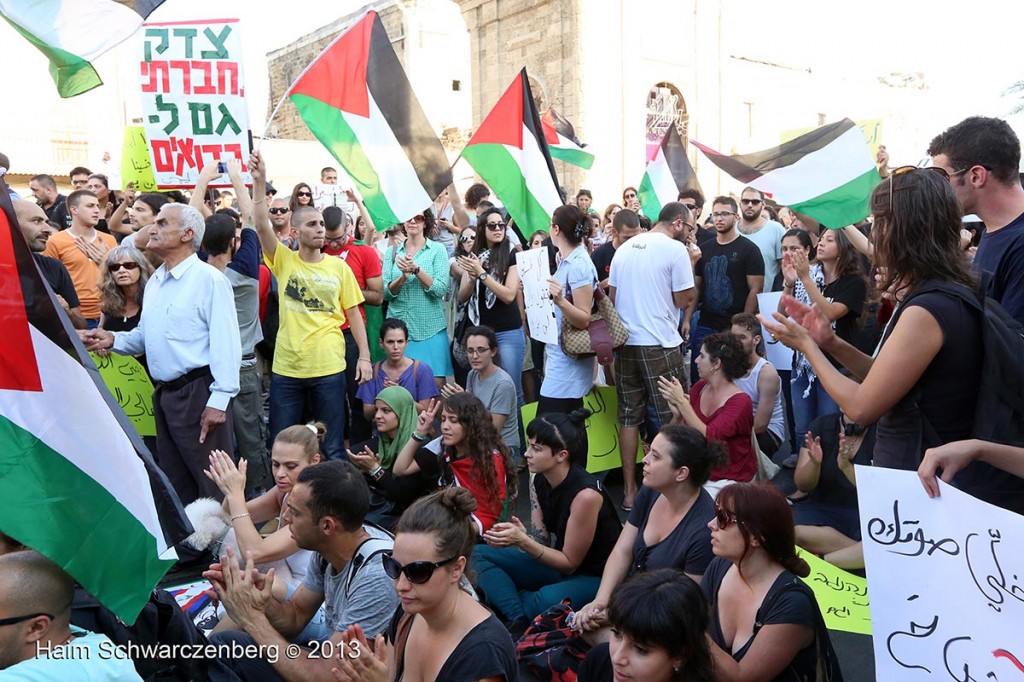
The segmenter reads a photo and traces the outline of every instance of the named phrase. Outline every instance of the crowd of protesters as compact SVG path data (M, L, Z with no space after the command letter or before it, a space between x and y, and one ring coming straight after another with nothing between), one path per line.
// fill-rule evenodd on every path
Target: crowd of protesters
M863 570L854 464L919 470L928 494L937 494L936 477L1019 514L1024 510L1024 453L1015 447L975 440L984 351L982 299L1006 308L1008 324L1024 323L1024 206L1018 139L1003 120L973 117L934 138L929 166L892 168L882 147L868 219L854 226L825 225L773 203L754 187L712 199L691 188L648 216L634 187L599 213L591 192L582 188L543 225L515 225L483 184L447 192L401 225L375 225L355 192L340 187L333 167L281 198L268 182L272 165L255 152L245 165L254 182L250 193L237 160L227 164L233 194L208 189L219 171L204 167L192 197L110 191L106 178L79 167L70 172L76 189L64 198L49 175L31 179L36 202L15 199L16 217L47 281L89 350L141 357L153 381L157 461L185 505L211 498L228 531L206 576L225 613L212 641L299 647L299 656L211 661L211 679L519 680L514 641L565 603L574 613L579 679L708 680L811 679L823 667L841 679L797 545L843 568ZM86 640L54 598L70 588L43 558L0 558L0 670L45 666L27 642ZM607 294L629 335L610 365L531 338L515 256L522 249L543 249L552 268L548 291L560 333L588 328L596 300ZM598 384L615 385L625 523L601 478L587 472L586 396ZM764 347L778 341L794 350L792 366L772 366ZM778 465L792 467L796 491L787 497L770 480ZM758 310L758 293L782 292L778 310ZM513 514L523 484L533 513L522 521ZM536 417L523 424L521 407L536 401ZM17 538L2 538L4 551L18 549Z

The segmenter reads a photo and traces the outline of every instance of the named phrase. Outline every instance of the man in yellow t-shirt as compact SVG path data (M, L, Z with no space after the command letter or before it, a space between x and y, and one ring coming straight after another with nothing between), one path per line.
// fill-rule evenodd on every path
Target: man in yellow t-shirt
M292 228L296 231L299 247L297 252L280 247L271 223L265 196L266 170L259 152L252 155L248 166L254 180L253 197L262 197L254 203L253 216L267 265L278 280L280 318L270 384L270 434L272 440L283 429L302 422L306 405L310 406L315 419L324 423L327 428L323 443L328 459L345 459L344 439L345 421L345 343L341 327L347 319L359 352L356 379L360 384L371 378L372 370L364 322L357 307L365 300L348 264L340 259L325 256L323 252L325 229L323 218L319 211L310 207L294 211L291 217Z

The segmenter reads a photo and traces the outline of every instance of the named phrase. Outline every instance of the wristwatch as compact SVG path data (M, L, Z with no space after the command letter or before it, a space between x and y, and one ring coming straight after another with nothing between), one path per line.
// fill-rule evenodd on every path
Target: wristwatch
M482 282L489 276L488 272L484 271L477 275L477 279Z
M415 270L412 273L413 276L418 276L419 272L420 274L421 269L418 265Z

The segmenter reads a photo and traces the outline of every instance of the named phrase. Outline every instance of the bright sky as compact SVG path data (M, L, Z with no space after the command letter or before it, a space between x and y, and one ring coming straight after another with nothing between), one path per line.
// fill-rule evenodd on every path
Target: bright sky
M950 110L935 113L941 126L950 125L969 113L1004 116L1020 98L999 96L1009 85L1024 78L1019 55L1019 31L1024 22L1024 3L1019 0L975 0L968 5L950 0L863 0L839 5L818 0L722 0L725 20L723 30L727 54L754 57L789 65L869 79L892 72L924 72L931 89L950 93ZM282 3L247 0L168 0L149 17L152 22L237 16L243 19L243 43L251 128L261 133L267 113L267 82L266 54L361 7L360 0L288 0ZM21 91L15 102L33 102L34 107L63 107L48 76L44 58L0 20L0 44L3 48L7 85L16 84ZM126 82L125 93L131 93L137 68L137 45L126 44L96 63L106 84L95 97L118 97L117 76ZM0 122L18 126L30 121L31 113L0 111ZM1024 115L1009 119L1019 133L1024 134ZM630 0L631 11L642 11L646 0ZM128 101L124 111L137 114L139 104ZM796 93L779 93L780 97L800 96Z

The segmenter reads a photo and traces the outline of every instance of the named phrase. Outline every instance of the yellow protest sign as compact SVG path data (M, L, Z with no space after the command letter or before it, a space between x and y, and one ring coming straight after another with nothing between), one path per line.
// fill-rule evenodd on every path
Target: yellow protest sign
M123 183L127 186L130 181L137 192L153 192L158 190L157 184L152 167L145 130L143 126L126 126L124 130L124 139L122 151L121 174Z
M867 635L871 635L871 624L866 579L849 573L798 547L796 553L810 565L811 572L804 580L813 590L828 629Z
M592 474L621 467L619 447L619 425L617 421L617 399L614 387L596 387L584 397L584 406L593 413L586 421L585 426L588 439L588 452L586 470ZM537 402L523 405L521 416L524 426L529 424L536 416ZM636 461L642 461L644 454L642 446L638 445Z
M145 370L134 357L111 353L104 357L94 353L90 353L106 386L131 422L140 436L156 436L156 430L152 399L154 388Z

